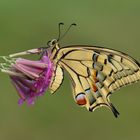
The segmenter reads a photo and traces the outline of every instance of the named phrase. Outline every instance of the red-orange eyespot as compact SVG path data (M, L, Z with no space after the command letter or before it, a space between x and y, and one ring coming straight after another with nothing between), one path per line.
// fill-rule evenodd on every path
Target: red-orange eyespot
M93 84L93 91L96 92L97 90L97 88L95 84Z
M81 94L77 96L76 99L78 105L85 105L86 103L86 99L84 94Z

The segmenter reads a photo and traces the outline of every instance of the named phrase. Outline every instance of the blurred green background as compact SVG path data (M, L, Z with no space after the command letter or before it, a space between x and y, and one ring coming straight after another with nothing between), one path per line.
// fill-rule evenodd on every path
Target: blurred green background
M119 50L129 54L140 61L140 1L138 0L79 0L72 0L68 1L64 0L15 0L0 0L0 55L8 55L8 54L29 49L45 46L47 41L57 37L58 31L58 23L62 22L66 23L63 32L70 24L74 22L78 24L78 26L73 28L64 39L60 41L61 46L76 44L85 44L102 46ZM140 83L133 84L118 91L111 96L111 100L121 113L119 118L115 119L112 113L105 108L98 109L93 113L88 112L85 108L81 108L76 105L73 99L69 81L67 76L65 76L65 81L57 93L52 96L48 90L44 97L39 98L34 106L29 107L25 104L20 107L17 104L18 97L15 90L11 84L8 77L0 72L0 140L13 140L17 139L22 140L82 140L96 139L101 140L101 139L108 140L140 140Z

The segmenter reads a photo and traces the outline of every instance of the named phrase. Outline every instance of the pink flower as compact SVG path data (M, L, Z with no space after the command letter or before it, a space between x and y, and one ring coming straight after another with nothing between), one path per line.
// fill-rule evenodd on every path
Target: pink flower
M37 61L27 60L28 59L19 58L15 59L15 62L13 63L5 70L9 72L10 73L8 73L12 81L12 82L16 89L20 97L19 102L18 102L20 106L24 101L27 101L27 104L30 105L34 104L35 101L37 97L44 95L45 92L49 86L49 84L50 84L53 71L53 65L46 53L42 56L41 60Z

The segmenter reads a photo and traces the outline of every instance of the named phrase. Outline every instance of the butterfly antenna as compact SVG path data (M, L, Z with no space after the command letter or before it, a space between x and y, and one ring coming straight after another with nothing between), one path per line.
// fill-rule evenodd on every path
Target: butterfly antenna
M61 39L68 33L72 26L77 26L77 24L76 23L72 23L68 28L64 34L60 37L59 38L58 42L60 39ZM60 32L60 31L59 30L59 32Z
M61 26L65 24L63 23L59 23L58 26L59 32L57 41L61 40L60 39L61 33Z

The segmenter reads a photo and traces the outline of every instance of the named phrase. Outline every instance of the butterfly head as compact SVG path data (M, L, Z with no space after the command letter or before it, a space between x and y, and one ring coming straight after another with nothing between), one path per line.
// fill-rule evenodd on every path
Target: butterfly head
M48 44L48 48L53 49L54 48L59 49L58 39L57 41L57 39L53 39L50 41L48 41L47 46Z
M53 58L56 53L59 49L59 47L60 49L59 44L57 39L53 39L50 41L48 41L47 46L44 51L46 53L47 52L49 56L50 54L50 58Z
M48 41L47 45L48 43L48 47L51 47L56 46L54 45L58 43L57 39L53 39L50 41Z

